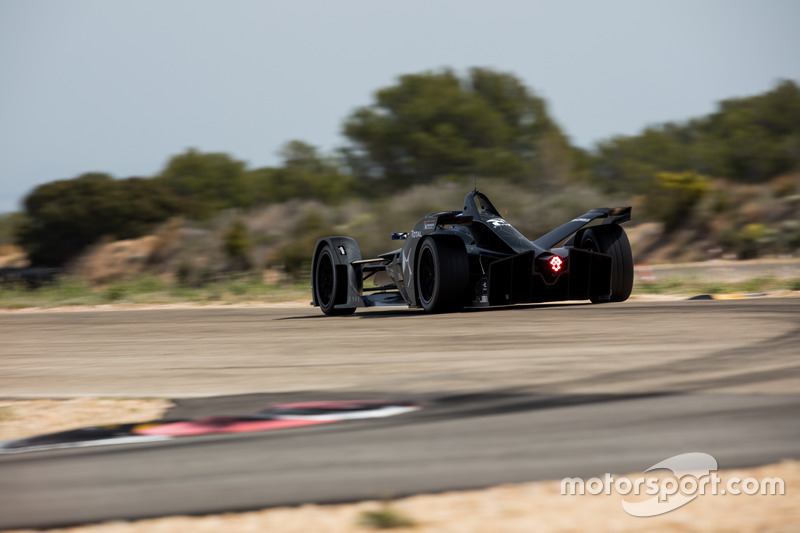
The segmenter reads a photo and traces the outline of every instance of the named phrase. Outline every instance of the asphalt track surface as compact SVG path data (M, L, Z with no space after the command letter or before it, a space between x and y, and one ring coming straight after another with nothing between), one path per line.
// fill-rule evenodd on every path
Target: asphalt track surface
M636 303L597 306L569 304L519 307L430 316L410 310L368 310L351 317L327 318L308 308L216 309L8 314L0 319L0 395L18 397L88 395L181 397L169 418L249 414L275 402L352 399L414 400L425 406L419 411L395 417L259 433L187 437L163 442L38 452L0 457L0 528L43 527L180 514L200 514L298 504L351 501L546 479L641 471L665 458L690 451L713 454L721 468L753 466L800 456L800 298Z

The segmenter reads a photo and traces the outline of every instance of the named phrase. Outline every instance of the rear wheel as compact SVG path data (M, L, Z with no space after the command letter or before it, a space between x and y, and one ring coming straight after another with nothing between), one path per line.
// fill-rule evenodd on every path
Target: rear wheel
M616 223L591 227L585 230L581 239L580 248L612 256L611 291L610 298L606 299L591 298L593 303L608 302L621 302L628 299L632 290L634 275L634 267L631 247L624 229Z
M420 304L426 312L434 313L458 311L463 309L469 277L469 268L466 250L462 240L454 236L429 236L424 239L417 255L416 281L417 295Z
M326 315L348 315L355 312L355 308L335 308L336 302L346 298L347 292L347 285L346 270L337 267L334 261L331 247L326 244L319 253L315 264L313 277L316 302Z

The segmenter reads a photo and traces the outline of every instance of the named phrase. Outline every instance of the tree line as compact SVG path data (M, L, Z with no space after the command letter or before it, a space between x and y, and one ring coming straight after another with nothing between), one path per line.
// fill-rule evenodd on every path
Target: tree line
M462 76L450 70L404 75L393 85L377 92L372 103L356 110L344 121L343 131L350 143L330 154L297 139L282 147L279 166L252 169L228 154L190 150L170 158L163 170L150 178L115 179L107 174L93 173L40 185L25 198L23 215L16 229L16 239L35 265L63 266L86 247L104 238L132 238L149 233L155 225L177 215L203 220L226 208L249 208L303 197L333 204L349 197L379 197L407 187L443 178L476 176L484 180L506 180L547 193L571 183L582 183L607 191L635 194L670 189L676 198L694 198L708 175L745 183L760 183L800 167L800 88L794 81L783 81L763 95L723 101L711 115L681 123L671 123L648 128L638 135L616 137L599 143L592 151L575 147L549 113L547 103L513 75L475 67Z
M592 155L592 176L598 184L607 189L621 191L644 192L649 191L654 176L659 172L679 172L690 171L709 176L726 178L735 182L757 184L797 169L800 165L800 87L793 81L783 80L772 90L757 96L721 101L713 114L681 123L671 123L647 128L637 136L619 136L599 143Z

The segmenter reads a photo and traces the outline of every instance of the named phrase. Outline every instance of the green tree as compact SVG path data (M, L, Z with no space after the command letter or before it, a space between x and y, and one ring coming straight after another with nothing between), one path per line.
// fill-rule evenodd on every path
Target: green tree
M344 134L355 144L346 154L355 174L362 178L384 178L391 188L397 188L447 175L474 175L504 177L522 181L544 182L562 180L563 176L544 176L548 172L562 174L571 167L571 149L567 140L548 114L544 100L536 96L512 75L474 67L464 79L449 70L400 76L397 85L377 91L374 104L356 110L344 123ZM555 165L556 158L564 164Z
M262 168L246 173L252 198L255 204L282 202L292 198L318 199L327 203L336 203L354 190L353 179L342 171L342 163L335 158L322 155L317 148L301 141L294 140L285 144L279 152L283 164L277 168Z
M18 226L15 237L16 241L28 254L33 265L62 266L78 255L88 246L106 238L125 239L139 237L149 232L157 224L180 212L180 201L153 180L140 178L117 180L106 174L89 173L74 179L56 181L39 186L26 197L24 219Z
M687 155L685 145L678 137L675 125L669 124L660 128L649 128L637 136L619 136L607 141L598 143L596 164L594 170L599 182L606 190L644 193L651 189L656 174L660 171L678 172L692 167Z
M172 157L157 178L160 183L174 194L187 201L187 211L198 217L207 217L222 209L245 206L249 204L247 181L245 175L245 163L237 160L224 153L204 153L191 149L182 154Z
M8 245L12 245L15 240L14 236L18 228L24 219L24 214L17 212L0 214L0 249Z
M657 171L679 172L688 171L750 183L762 183L782 174L800 168L800 89L794 81L783 81L767 93L751 97L727 100L720 103L715 113L679 124L673 123L648 128L637 136L619 136L597 144L594 156L594 173L598 182L608 190L616 191L647 192L652 185Z
M793 81L783 80L772 91L753 97L727 100L720 103L719 110L700 124L710 138L714 140L723 156L722 173L743 182L760 183L800 166L800 87Z

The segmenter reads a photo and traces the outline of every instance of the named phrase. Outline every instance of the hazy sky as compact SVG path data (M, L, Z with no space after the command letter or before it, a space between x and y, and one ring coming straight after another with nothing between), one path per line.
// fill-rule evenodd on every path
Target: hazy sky
M485 66L515 74L548 102L555 118L576 144L586 147L616 134L635 134L648 125L708 114L719 100L765 92L780 78L800 79L800 1L794 0L405 0L392 2L376 0L0 0L0 212L18 209L20 200L37 184L99 170L119 177L150 176L161 170L169 157L190 148L227 152L255 167L278 163L276 152L287 139L300 139L328 150L344 143L340 124L354 108L371 103L374 90L394 84L398 75L452 66L461 73L470 66Z

